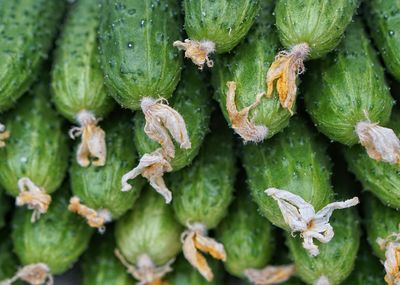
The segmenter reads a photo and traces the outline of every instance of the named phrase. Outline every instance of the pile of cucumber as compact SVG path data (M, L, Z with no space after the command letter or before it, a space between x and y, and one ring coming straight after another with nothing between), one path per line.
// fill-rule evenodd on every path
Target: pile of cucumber
M400 107L395 101L400 83L400 0L16 0L0 0L0 285L22 284L39 285L56 285L65 272L78 267L81 285L190 285L221 284L351 285L400 284Z

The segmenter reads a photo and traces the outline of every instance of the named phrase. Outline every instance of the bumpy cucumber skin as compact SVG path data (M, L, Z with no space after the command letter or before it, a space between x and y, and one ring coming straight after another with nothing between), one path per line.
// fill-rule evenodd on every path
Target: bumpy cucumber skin
M230 122L226 108L226 94L228 89L226 85L228 81L235 81L237 86L235 100L238 111L254 103L257 94L265 92L265 76L269 67L274 59L279 46L279 41L275 32L270 32L273 30L272 5L269 3L262 5L260 14L245 40L230 54L222 56L216 61L216 65L213 71L213 84L216 90L215 96L227 121ZM268 129L267 139L271 137L289 124L290 112L286 109L281 107L278 96L273 96L270 98L264 97L261 104L250 112L249 117L255 124L265 125Z
M200 75L194 66L187 66L183 73L184 80L181 81L177 88L173 97L170 101L170 106L180 113L185 121L191 144L191 149L182 149L175 142L175 156L171 162L171 166L175 172L190 164L199 151L201 145L207 132L210 119L211 107L211 99L209 95L209 91L204 83L206 79L201 73ZM145 121L144 115L140 112L135 113L135 126L134 141L140 155L141 156L147 153L151 153L161 146L149 138L144 131Z
M170 186L174 196L172 203L177 218L182 225L186 225L196 223L200 223L208 229L215 228L227 213L228 207L232 200L236 170L232 136L228 129L219 129L208 136L203 144L198 156L191 166L171 175Z
M71 121L75 121L77 113L83 110L92 111L96 117L103 117L112 109L114 100L107 93L104 83L103 73L100 67L100 61L98 51L97 31L100 20L100 7L97 3L90 0L79 0L71 9L68 17L64 25L64 29L61 37L57 44L52 74L53 99L58 110L62 114Z
M22 98L14 109L5 114L1 119L6 125L11 135L7 142L7 147L0 149L0 183L8 194L16 196L20 193L17 185L18 181L21 177L27 177L33 181L37 186L41 187L48 193L54 192L61 184L66 172L69 154L66 134L62 128L63 122L61 118L53 109L50 103L49 97L49 85L44 81L37 84L33 89L33 91Z
M308 284L312 284L322 276L327 277L331 285L335 285L339 284L349 276L353 269L354 265L356 259L360 241L360 230L358 217L354 209L346 209L335 212L330 219L330 223L334 229L335 235L329 243L325 244L319 244L320 254L315 257L310 256L307 251L303 248L302 241L300 237L293 238L290 233L286 233L288 246L296 267L296 273L302 280Z
M374 254L382 260L385 260L385 251L381 249L376 240L379 238L385 239L386 238L393 233L399 233L400 213L394 209L385 206L377 199L371 195L367 195L363 202L363 206L365 215L365 224L367 231L367 235L368 241L371 246L373 250Z
M47 213L34 223L31 222L31 211L22 208L18 208L15 213L13 220L12 236L15 252L23 265L27 265L41 262L48 265L52 274L60 274L69 269L82 253L86 250L91 236L93 232L80 217L68 210L70 194L65 186L53 196L53 200Z
M342 36L348 24L349 24L358 5L359 0L339 0L335 1L327 0L306 0L302 1L296 0L277 0L275 11L276 19L276 25L278 29L281 42L287 49L297 44L306 43L309 45L311 50L308 59L320 58L335 48L340 42Z
M256 204L250 199L249 194L240 193L230 208L228 214L217 228L216 232L217 240L223 244L227 255L227 259L224 265L227 271L231 274L238 277L243 277L244 270L251 268L262 268L266 266L270 260L273 253L274 245L274 239L272 229L272 225L263 217L258 213Z
M6 223L5 219L5 215L9 209L11 204L8 199L5 195L2 189L0 187L0 229L4 227ZM0 279L1 281L1 277Z
M114 254L115 246L113 231L107 231L106 236L95 236L91 242L89 249L84 256L82 265L83 273L83 285L98 285L102 284L113 285L135 285L136 283L134 279L128 274L126 269L116 257Z
M16 101L29 87L39 74L40 67L43 60L47 58L47 54L50 47L63 13L65 5L65 1L29 0L0 0L0 34L2 39L0 43L0 111L4 111L13 105Z
M303 122L297 118L293 118L290 122L289 127L282 133L273 138L269 141L258 145L245 145L243 149L243 163L248 177L247 181L253 197L260 209L262 214L265 216L275 225L286 230L290 230L286 224L276 201L267 195L264 191L271 187L289 191L300 196L307 202L312 204L317 211L331 202L333 193L330 183L331 162L325 152L326 146L317 138L315 133Z
M82 168L74 158L71 162L70 177L71 189L74 195L80 198L82 203L93 209L106 209L110 211L113 219L117 219L132 207L139 196L143 184L143 180L139 178L132 181L133 189L127 192L121 192L121 177L135 166L137 162L137 155L135 147L132 141L133 131L132 121L129 118L129 114L124 113L121 115L114 114L109 121L104 124L104 129L107 134L106 138L107 154L107 164L102 167L92 165L86 168Z
M398 80L400 80L400 35L399 31L400 19L399 17L400 13L400 1L396 0L391 1L383 0L370 0L365 2L366 19L371 31L371 34L374 42L380 51L386 66L391 74Z
M0 247L0 282L7 279L12 277L18 269L18 265L17 260L15 256L12 251L12 243L10 238L9 240L9 234L5 231L7 230L2 230L0 233L1 238Z
M366 111L371 122L377 122L381 125L385 125L389 120L393 103L388 87L385 82L384 73L377 56L359 20L349 26L344 39L337 52L312 66L306 76L304 93L307 110L319 130L331 139L347 145L352 145L358 143L358 138L355 132L355 127L358 122L367 120Z
M224 53L229 51L234 48L247 33L251 27L259 10L261 0L255 0L216 1L210 0L184 0L183 4L185 15L185 29L191 40L208 40L215 43L217 53Z
M181 248L180 236L183 230L181 226L175 219L172 207L166 204L163 198L157 193L149 188L146 188L137 202L135 207L125 215L117 222L115 232L117 246L125 258L132 264L136 264L137 258L143 254L147 254L155 264L159 266L163 265L178 254Z
M114 99L124 107L136 110L140 108L140 100L145 96L170 98L180 78L182 59L179 51L173 47L173 41L180 39L180 32L179 9L177 1L173 0L156 1L148 0L102 0L102 10L99 35L100 41L100 56L105 77L105 81Z

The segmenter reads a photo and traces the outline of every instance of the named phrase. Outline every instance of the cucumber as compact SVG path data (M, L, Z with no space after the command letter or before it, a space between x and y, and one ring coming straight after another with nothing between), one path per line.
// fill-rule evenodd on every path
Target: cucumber
M183 74L185 78L179 85L174 96L169 103L181 114L186 122L187 130L190 136L191 142L191 149L186 149L176 148L174 156L169 163L172 171L177 171L190 164L199 151L201 145L207 132L210 119L211 107L211 99L207 92L209 92L204 84L205 76L197 74L194 68L189 66L184 70ZM159 148L158 144L150 139L146 134L144 130L145 124L145 119L143 113L136 113L135 118L135 124L134 141L140 155L142 156L147 153L151 153L155 151ZM166 192L165 200L170 201L171 194ZM127 175L128 179L134 178ZM175 143L175 147L180 146Z
M379 49L388 71L398 80L400 80L400 36L398 32L398 27L400 23L399 17L400 9L400 2L397 0L392 1L378 0L365 1L365 17L370 28L370 31L375 44Z
M83 275L83 285L97 285L101 284L114 285L134 285L136 284L133 278L128 274L123 266L114 255L115 243L112 231L108 231L104 236L96 236L92 239L90 247L83 257L82 267Z
M137 179L133 183L135 191L125 192L120 192L120 182L122 175L126 172L136 163L137 157L136 150L131 141L133 134L133 127L126 112L121 114L113 114L104 126L107 133L106 145L109 150L107 154L107 164L100 168L92 165L85 169L81 167L77 161L73 161L69 171L71 188L74 197L70 200L71 202L69 207L71 211L76 212L86 218L90 226L104 230L105 223L118 219L133 206L138 197L144 181Z
M115 235L117 247L116 252L117 256L127 269L130 274L143 284L159 284L164 275L172 270L170 267L175 257L180 252L180 236L182 232L182 227L175 219L172 207L165 204L161 197L146 188L144 192L140 197L135 208L122 217L116 224Z
M271 137L287 126L291 115L289 111L281 107L278 98L266 98L264 91L265 87L264 78L268 67L273 60L279 45L279 41L273 26L272 8L272 4L265 1L262 5L260 11L260 15L245 40L230 54L222 56L217 62L216 67L213 71L213 84L216 90L215 97L219 103L226 119L237 134L245 141L259 142L266 138Z
M306 79L305 94L305 99L307 110L318 129L332 140L350 146L360 142L366 149L371 158L391 163L400 162L400 143L392 130L381 127L386 125L389 121L393 103L389 90L384 78L384 73L377 56L362 26L358 20L349 26L345 38L335 54L315 64L312 71Z
M16 198L16 204L21 206L26 204L29 208L34 210L32 217L33 222L42 214L46 212L51 200L50 194L58 189L64 178L68 162L68 148L67 141L62 129L63 121L53 109L49 101L49 88L46 80L42 80L34 86L31 92L22 98L16 107L4 115L3 118L13 135L10 139L7 147L0 149L0 182L6 193Z
M226 261L226 255L224 246L212 238L208 236L207 232L217 226L227 213L228 207L232 199L235 176L236 172L232 138L226 128L218 128L206 138L198 156L191 166L176 173L171 179L171 188L174 193L173 207L177 218L181 224L187 227L182 239L184 256L200 273L207 281L213 280L213 274L204 257L200 252L208 253L216 259Z
M305 71L303 62L307 59L314 59L321 58L331 51L338 45L343 34L348 24L349 24L358 5L359 0L340 0L336 1L324 0L307 0L303 1L297 0L278 0L276 4L275 11L276 25L278 29L280 40L284 47L288 49L279 53L267 73L266 79L267 83L267 95L271 96L274 89L274 85L276 80L276 86L282 106L290 111L295 101L297 89L296 82L297 76Z
M52 281L54 275L61 274L70 268L87 247L93 231L84 224L78 217L67 210L69 192L67 187L63 186L56 194L47 214L34 224L31 223L31 218L29 212L23 209L17 209L13 219L12 238L15 252L24 267L17 272L16 277L31 284L41 284Z
M13 252L12 251L12 244L11 240L7 231L7 229L3 229L0 233L1 238L0 247L0 283L5 282L2 280L6 280L8 278L12 277L15 272L16 272L18 268L18 264L17 259Z
M257 0L216 1L211 0L183 0L183 6L185 17L185 29L190 39L187 39L183 42L179 41L174 42L174 46L181 50L185 50L185 57L189 58L202 70L205 63L209 67L213 67L213 61L209 59L209 55L215 52L220 54L228 52L234 48L245 36L251 27L254 21L259 9L261 1Z
M77 136L82 135L82 139L88 139L82 141L82 145L77 154L77 158L80 164L85 167L90 164L90 156L95 157L94 165L105 165L106 150L101 148L104 146L104 135L101 129L97 125L97 118L101 118L107 115L114 105L112 99L107 93L104 83L102 71L100 67L98 50L97 31L100 20L100 6L89 0L79 0L77 3L73 4L63 28L62 34L58 42L52 70L52 82L53 100L58 111L65 117L72 122L77 122L80 127L75 128L73 135Z
M0 229L4 227L6 225L5 216L8 211L10 207L10 203L9 203L8 199L1 188L0 189ZM0 279L1 281L1 277Z

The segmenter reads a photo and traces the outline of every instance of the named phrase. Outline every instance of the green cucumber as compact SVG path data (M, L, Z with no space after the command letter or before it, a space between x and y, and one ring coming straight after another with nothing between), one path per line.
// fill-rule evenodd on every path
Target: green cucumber
M114 255L115 243L112 231L108 231L104 236L96 236L92 239L90 247L83 257L82 267L83 275L83 285L97 285L101 284L114 285L134 285L136 284L133 278L129 275L124 267Z
M115 235L117 247L117 255L121 261L127 268L130 273L139 281L147 284L153 282L160 280L167 272L171 271L170 265L180 250L180 236L182 232L182 228L179 223L175 220L173 209L165 203L161 197L148 189L146 189L137 202L136 207L130 211L117 222L115 231Z
M12 243L8 233L6 229L3 229L0 233L1 238L0 247L0 283L2 283L2 281L12 277L18 268L18 264L17 259L13 252L12 251Z
M106 146L108 147L107 160L107 164L100 168L92 165L87 168L81 168L77 161L73 160L69 171L70 177L71 188L73 195L81 201L81 206L90 208L89 214L95 212L94 216L83 216L87 218L89 225L100 228L104 227L104 223L109 221L118 219L133 206L139 195L143 182L142 180L136 179L132 184L135 191L125 192L120 192L120 185L121 177L134 166L137 160L137 156L135 146L130 142L133 135L133 128L129 118L129 114L124 113L122 114L113 114L108 121L104 124L104 128L107 133ZM73 211L79 210L83 207L79 207Z
M213 84L216 90L215 96L219 103L225 117L235 131L241 136L244 141L250 141L259 142L265 138L269 138L287 126L291 115L288 110L281 108L279 101L277 97L267 98L265 96L258 98L259 94L263 94L265 89L265 75L269 66L273 61L279 46L279 41L273 26L272 7L272 3L266 3L261 6L260 14L245 41L238 46L232 53L221 57L218 61L216 67L213 71ZM233 89L236 85L236 93ZM227 97L233 95L233 98Z
M151 97L156 99L160 97L167 98L171 97L174 90L180 79L182 60L178 52L172 45L172 41L178 38L180 33L179 10L177 1L171 0L160 1L144 0L101 0L102 9L99 33L101 65L105 75L105 82L115 100L124 107L136 110L140 108L140 102L143 97Z
M397 0L392 1L380 0L371 0L365 2L365 17L370 28L370 31L375 44L379 49L388 70L397 80L400 80L400 36L398 27L400 23L399 17L400 9L400 2Z
M178 41L173 44L180 49L186 50L185 57L191 58L201 69L206 62L209 67L212 67L212 62L208 57L209 54L214 52L219 53L225 53L233 49L245 36L251 27L254 21L259 9L261 1L257 0L216 1L211 0L184 0L183 5L185 17L185 29L190 39L185 40L185 42Z

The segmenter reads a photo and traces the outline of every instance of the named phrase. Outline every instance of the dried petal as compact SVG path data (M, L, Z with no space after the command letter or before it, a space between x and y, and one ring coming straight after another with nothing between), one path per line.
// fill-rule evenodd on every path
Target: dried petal
M387 239L378 238L376 242L378 243L382 250L385 250L385 256L384 267L386 272L385 279L386 283L390 285L396 285L400 284L400 234L395 233L386 238Z
M313 284L316 285L331 285L331 284L328 278L324 276L322 276Z
M201 41L197 41L187 39L186 38L184 42L180 41L175 41L172 45L180 50L185 50L185 57L191 59L193 63L197 65L201 71L203 69L205 62L210 69L213 65L213 61L209 59L209 55L215 51L215 45L213 42L205 40Z
M290 228L292 232L300 232L303 239L303 247L308 251L310 255L315 256L319 254L318 246L315 245L313 241L314 238L323 243L328 243L333 238L334 234L333 227L329 224L329 220L334 210L348 208L356 205L360 202L357 197L341 202L334 202L329 204L317 212L316 213L314 207L299 196L287 191L274 188L269 188L264 192L278 202L279 207L286 223Z
M232 127L238 135L239 135L243 138L245 142L249 141L256 142L260 142L267 136L268 132L268 127L261 125L256 125L252 122L248 118L250 110L256 107L260 104L262 97L266 94L262 93L257 94L254 103L238 112L235 101L236 82L232 81L228 81L227 84L228 89L227 93L226 102L226 107Z
M289 280L291 276L295 273L295 265L284 265L282 266L268 266L262 269L246 269L244 272L245 277L249 279L250 282L256 285L267 285L278 284Z
M396 164L400 163L400 141L392 129L379 126L378 124L366 121L362 121L357 124L355 129L358 136L361 144L366 148L369 157L378 161L382 161L387 162L392 164Z
M9 132L7 131L6 130L4 125L0 123L0 148L5 146L6 145L5 142L6 139L9 138Z
M24 281L32 285L42 285L44 284L49 285L53 285L53 278L47 265L43 263L34 264L28 265L18 270L18 272L10 279L0 282L0 285L10 285L18 280Z

